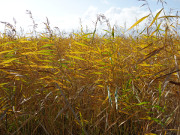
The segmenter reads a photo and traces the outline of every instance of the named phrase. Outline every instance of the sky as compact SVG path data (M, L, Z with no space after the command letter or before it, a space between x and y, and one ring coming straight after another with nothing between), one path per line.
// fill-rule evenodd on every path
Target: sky
M22 28L26 31L32 30L32 21L26 11L27 10L31 11L33 17L35 21L38 25L38 28L41 29L45 28L45 26L42 22L46 22L46 16L50 23L51 28L58 27L62 31L70 31L75 30L80 28L80 20L83 27L88 27L88 29L94 29L94 23L96 20L98 14L104 14L109 21L111 26L116 25L120 27L125 27L125 23L127 28L131 26L138 19L149 14L149 10L148 10L147 6L140 7L146 2L135 0L0 0L0 22L6 22L10 23L14 25L13 17L16 21L16 30ZM168 4L164 6L168 14L172 8L172 14L177 13L174 11L180 11L180 0L165 0ZM147 0L151 9L154 14L158 12L162 8L161 3L157 3L158 0ZM0 23L0 32L4 32L4 24Z

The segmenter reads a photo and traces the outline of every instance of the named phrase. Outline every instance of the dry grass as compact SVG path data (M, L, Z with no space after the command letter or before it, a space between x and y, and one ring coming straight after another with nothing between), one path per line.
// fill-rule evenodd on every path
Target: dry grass
M11 35L5 34L0 36L0 133L17 135L26 134L46 134L50 135L85 134L117 134L121 135L138 134L162 134L171 135L180 134L180 90L180 78L179 74L180 52L180 38L177 34L173 34L167 25L163 27L164 31L160 32L160 28L152 29L152 22L145 30L142 34L137 37L129 36L114 36L115 32L114 28L108 31L109 36L104 37L96 35L96 30L91 34L87 34L82 31L78 33L72 33L70 37L66 38L61 36L54 35L47 18L46 26L47 34L43 33L34 37L18 37L14 33L13 25L10 29ZM151 22L158 20L158 13ZM137 22L132 28L145 19L145 17ZM173 31L178 32L174 27ZM101 21L98 17L97 21ZM6 23L7 26L11 24Z

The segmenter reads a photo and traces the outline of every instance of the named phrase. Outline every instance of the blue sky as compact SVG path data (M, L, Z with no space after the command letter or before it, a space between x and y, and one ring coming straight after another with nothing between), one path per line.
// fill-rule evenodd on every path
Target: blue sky
M43 22L45 22L47 16L49 20L51 27L59 27L60 30L71 31L72 29L76 29L80 27L79 23L81 18L83 26L86 27L86 24L89 28L93 28L94 24L93 23L96 19L97 14L104 14L110 21L111 25L115 24L122 27L126 21L126 26L129 27L138 19L144 16L150 14L146 6L140 7L144 2L136 0L1 0L0 15L0 21L8 22L13 24L13 17L17 20L16 28L18 29L21 27L27 31L32 28L32 22L27 13L26 15L26 10L30 10L32 13L35 20L38 25L39 30L40 29L44 28ZM175 11L180 11L180 0L164 0L168 3L165 7L169 13L171 7ZM151 8L154 13L161 9L161 3L157 4L157 0L147 0ZM0 31L2 32L4 28L4 24L0 24Z

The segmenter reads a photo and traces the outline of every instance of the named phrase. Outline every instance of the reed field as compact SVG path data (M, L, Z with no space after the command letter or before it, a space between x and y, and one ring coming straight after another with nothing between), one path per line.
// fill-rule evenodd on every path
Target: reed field
M36 30L36 25L30 10L29 13L33 22L32 36L25 36L16 34L16 29L10 23L2 22L6 28L4 33L0 33L0 134L5 135L102 135L180 135L180 52L179 19L179 15L173 16L167 15L159 16L165 12L163 7L154 17L152 13L136 21L128 30L133 34L117 36L117 30L115 26L111 26L103 15L98 16L93 32L86 32L82 29L78 32L73 32L66 36L61 33L57 34L51 28L48 19L44 24L46 28L44 32L38 33ZM108 28L102 36L96 32L97 26L103 18L107 21ZM138 29L141 23L149 20L142 30Z

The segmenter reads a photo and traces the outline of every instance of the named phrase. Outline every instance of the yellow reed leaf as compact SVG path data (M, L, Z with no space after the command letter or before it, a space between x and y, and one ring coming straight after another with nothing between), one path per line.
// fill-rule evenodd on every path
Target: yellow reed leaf
M105 100L104 100L102 104L105 104L106 102L109 98L108 95Z
M143 17L133 24L128 30L132 29L134 27L140 23L141 22L148 17L150 16L148 15L144 17Z
M160 14L163 9L163 7L156 15L153 20L149 26L150 27L151 27L153 23L157 20Z
M13 58L6 60L0 64L6 64L11 62L17 59L18 58Z
M138 65L142 66L147 66L145 67L149 66L153 66L152 65L145 63L141 64Z
M8 50L4 51L1 51L0 54L6 53L14 51L15 50Z
M81 43L75 41L74 43L77 45L83 46L84 47L88 47L88 45Z

